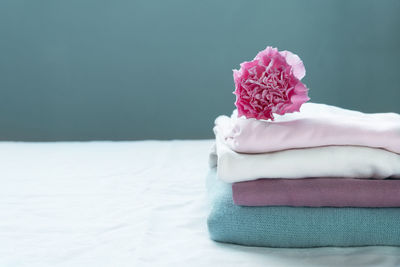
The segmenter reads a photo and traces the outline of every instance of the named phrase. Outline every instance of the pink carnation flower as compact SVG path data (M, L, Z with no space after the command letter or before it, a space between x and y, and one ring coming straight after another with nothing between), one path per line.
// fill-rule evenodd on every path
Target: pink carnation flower
M266 49L258 53L253 61L240 63L240 70L233 70L233 74L235 85L236 104L238 111L238 116L245 116L246 118L267 119L274 120L273 113L281 115L292 112L299 111L301 105L309 100L307 87L300 81L305 75L305 68L300 58L296 55L288 51L283 51L279 52L277 48L267 47Z

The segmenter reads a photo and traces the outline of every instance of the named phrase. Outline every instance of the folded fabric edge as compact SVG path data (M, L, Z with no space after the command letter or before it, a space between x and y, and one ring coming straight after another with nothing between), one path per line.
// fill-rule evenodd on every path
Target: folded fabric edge
M368 179L340 178L305 178L301 179L260 179L251 181L232 183L232 190L233 200L236 205L243 206L283 206L306 207L400 207L400 180L396 179L386 179L382 180Z

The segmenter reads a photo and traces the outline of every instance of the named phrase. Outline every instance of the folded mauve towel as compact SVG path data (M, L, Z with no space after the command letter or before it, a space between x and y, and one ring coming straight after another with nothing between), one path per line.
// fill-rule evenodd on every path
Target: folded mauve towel
M327 177L332 178L336 177L353 178L372 178L376 179L389 178L400 178L400 155L381 149L365 147L351 146L333 146L299 149L294 149L282 151L258 154L248 154L238 153L232 150L219 139L217 133L216 144L216 151L212 152L210 157L211 165L218 165L218 177L227 182L236 182L253 180L263 178L320 178Z
M356 111L348 110L333 106L311 103L306 103L301 106L300 112L286 114L282 116L276 115L274 121L257 120L253 119L237 118L236 111L230 118L226 116L221 116L216 119L216 128L230 148L235 151L245 153L261 153L296 148L314 147L332 145L342 145L363 146L379 148L383 148L396 153L400 153L400 115L395 113L384 113L368 114Z
M216 177L216 171L212 168L207 178L207 186L211 203L211 210L207 220L210 237L216 241L255 246L282 247L306 247L387 245L400 246L400 208L353 208L345 207L341 208L333 207L314 208L310 207L290 207L284 206L276 207L248 207L238 206L233 203L231 185L223 182Z
M350 179L313 178L309 179L262 179L251 181L235 183L232 184L232 190L233 200L236 205L249 206L301 206L318 207L322 206L341 207L400 207L400 180L393 180L389 179L383 180L359 179Z

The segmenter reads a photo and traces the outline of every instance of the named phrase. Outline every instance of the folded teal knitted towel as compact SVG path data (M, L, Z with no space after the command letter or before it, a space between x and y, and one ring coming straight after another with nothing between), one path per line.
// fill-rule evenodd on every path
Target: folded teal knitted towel
M306 247L388 245L400 246L400 208L369 208L293 207L282 206L278 207L246 207L234 205L232 198L232 186L217 179L216 170L211 169L207 178L207 187L211 203L211 209L208 219L208 227L211 239L218 241L253 246L282 247Z

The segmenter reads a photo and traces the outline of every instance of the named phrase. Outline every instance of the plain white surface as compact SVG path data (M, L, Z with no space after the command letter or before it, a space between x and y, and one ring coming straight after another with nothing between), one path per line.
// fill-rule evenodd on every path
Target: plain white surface
M290 249L257 248L215 243L209 240L206 225L207 207L204 178L208 169L207 160L212 141L142 141L136 142L40 143L0 143L0 266L198 266L400 266L400 248L388 247Z

